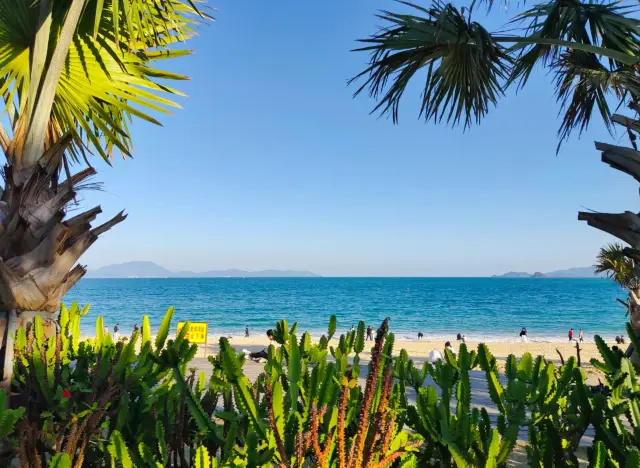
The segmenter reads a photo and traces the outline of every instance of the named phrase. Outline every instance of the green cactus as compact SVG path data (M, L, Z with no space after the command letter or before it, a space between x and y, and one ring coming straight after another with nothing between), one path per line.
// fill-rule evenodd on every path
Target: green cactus
M198 347L185 340L188 323L174 339L168 339L174 309L168 309L153 344L148 317L143 317L141 333L134 332L127 343L114 343L98 318L95 339L79 340L80 320L88 309L60 307L59 332L48 338L38 317L28 331L16 331L14 389L20 409L0 411L0 437L11 437L23 467L47 466L194 467L268 466L369 467L427 465L505 467L522 429L528 436L526 448L530 467L577 467L576 451L588 427L594 427L594 444L589 451L590 466L637 466L640 459L640 386L633 362L595 337L602 359L592 363L603 372L604 384L588 387L584 374L572 357L559 367L540 356L508 357L502 374L486 345L479 345L477 352L462 344L456 354L447 350L443 360L416 366L404 350L394 355L394 339L385 320L378 331L368 366L365 361L364 322L329 346L337 325L332 316L327 333L316 343L283 320L275 326L276 345L269 346L264 372L252 383L244 373L245 358L223 337L218 354L209 358L213 370L209 379L188 366ZM470 374L478 369L485 374L489 394L499 413L493 422L486 409L474 407ZM16 433L36 433L38 438L15 437ZM364 387L357 384L361 374L367 379ZM5 395L0 392L0 408L4 408Z

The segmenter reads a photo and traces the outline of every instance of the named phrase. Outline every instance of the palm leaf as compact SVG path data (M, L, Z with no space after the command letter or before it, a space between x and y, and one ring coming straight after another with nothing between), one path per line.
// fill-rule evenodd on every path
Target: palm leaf
M514 18L521 35L492 34L471 19L472 6L467 16L450 4L445 4L437 0L430 9L404 2L415 14L400 14L384 11L379 16L384 22L384 27L370 38L361 40L366 46L355 50L370 52L371 58L366 69L349 82L365 79L354 95L366 90L377 102L374 110L391 116L397 123L400 100L413 78L424 72L421 114L428 120L440 121L444 118L454 124L464 121L465 127L480 120L497 101L506 87L516 82L524 86L536 64L541 64L555 73L556 94L565 115L559 131L560 142L566 139L573 129L585 130L596 108L609 128L611 114L607 100L611 96L636 102L640 99L637 93L639 85L636 70L640 61L640 21L631 17L637 9L617 2L557 0L534 6Z
M426 14L422 17L384 12L378 16L389 25L370 38L360 41L368 45L357 50L371 52L371 59L368 68L351 80L350 83L362 78L366 78L364 83L355 91L356 96L368 88L369 95L380 100L374 109L384 114L389 113L397 123L399 103L412 77L424 67L426 75L422 96L421 113L426 120L440 121L444 118L456 125L462 118L466 127L481 119L502 94L502 83L510 74L511 60L505 49L493 41L491 34L477 23L472 22L453 6L438 1L428 10L412 4L406 4Z
M561 127L559 131L560 143L568 137L572 129L578 128L580 133L587 129L596 106L608 130L612 132L611 113L607 99L609 93L614 94L618 101L624 101L627 96L634 98L640 96L640 79L632 68L623 66L616 70L608 70L595 55L578 51L567 50L552 67L556 75L556 94L564 115Z
M179 107L169 96L183 94L163 83L167 80L185 80L185 76L155 68L152 62L187 55L190 51L173 47L176 43L192 36L200 18L209 16L202 13L193 2L185 0L87 0L86 6L75 33L64 63L51 111L51 120L48 125L48 140L53 141L69 131L74 139L74 145L70 148L72 158L77 159L89 152L96 152L107 160L117 151L126 157L131 154L130 124L135 116L158 125L157 114L168 114L170 107ZM30 48L36 33L38 7L34 9L32 0L0 0L0 92L4 97L6 114L13 105L22 116L29 96L29 77L31 73ZM50 50L54 45L71 0L63 0L53 3Z
M625 254L625 249L623 245L617 243L613 243L601 248L599 253L595 267L596 274L605 273L607 277L613 280L623 288L636 289L640 288L640 279L634 274L634 261Z

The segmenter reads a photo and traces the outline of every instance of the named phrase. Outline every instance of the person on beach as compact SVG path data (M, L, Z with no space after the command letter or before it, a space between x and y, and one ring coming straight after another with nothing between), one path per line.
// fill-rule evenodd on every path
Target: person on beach
M104 334L107 335L109 334L109 330L108 326L105 325L104 328Z
M255 361L259 361L262 359L267 359L268 353L266 349L256 352L250 352L245 349L244 352L246 357ZM274 334L272 329L268 329L266 333L267 336L270 342L274 340Z
M140 328L138 324L136 323L135 325L134 323L133 330L134 333L139 331Z
M448 340L445 344L445 350L449 350L455 357L455 351L452 347L450 342Z
M572 327L568 332L568 336L569 342L572 342L573 340L573 335L574 333Z
M583 342L584 340L584 334L582 329L580 329L579 332L579 342Z
M442 354L437 349L433 349L429 354L427 358L427 359L430 363L434 363L439 360L442 360Z
M422 340L424 336L425 335L421 332L418 332L418 340Z
M521 330L520 335L519 335L522 341L522 342L527 343L527 331L525 327L524 326Z
M247 324L245 327L245 338L248 338L250 336L249 333L249 328Z
M462 335L461 333L457 333L457 338L456 336L457 341L462 341Z
M373 335L373 328L370 324L367 328L367 333L366 338L368 341L372 341L374 340Z

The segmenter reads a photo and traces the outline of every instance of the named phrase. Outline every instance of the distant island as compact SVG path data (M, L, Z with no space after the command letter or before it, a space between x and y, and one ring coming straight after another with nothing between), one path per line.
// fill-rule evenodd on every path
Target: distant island
M492 278L588 278L601 277L604 275L596 274L594 267L579 267L577 268L572 268L564 270L559 270L545 273L537 272L533 273L533 274L525 272L510 272L500 275L493 275Z
M105 266L97 269L88 271L85 277L88 278L243 278L269 277L274 278L280 277L305 278L319 277L320 275L307 271L279 270L246 271L237 269L223 270L216 270L200 272L185 271L175 272L169 270L161 266L149 261L134 261L125 263Z

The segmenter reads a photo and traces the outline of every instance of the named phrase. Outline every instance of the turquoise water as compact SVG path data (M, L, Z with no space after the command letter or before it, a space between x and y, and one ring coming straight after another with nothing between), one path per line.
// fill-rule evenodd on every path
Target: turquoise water
M531 341L564 341L568 328L583 329L589 339L595 332L609 338L624 332L624 309L615 301L616 297L625 297L624 292L610 281L602 279L513 279L491 278L311 278L289 279L255 278L217 278L213 279L83 279L66 295L64 302L77 301L82 304L91 303L91 310L83 324L84 332L93 332L96 316L102 315L107 326L111 327L118 322L122 331L128 332L135 323L141 323L142 314L148 314L153 328L157 327L168 306L175 306L175 320L209 321L210 334L242 335L247 324L252 333L263 333L278 320L298 321L302 328L318 335L325 330L330 314L337 314L339 330L348 329L360 319L377 326L387 315L398 338L415 339L418 331L422 331L427 339L451 339L458 332L465 333L470 340L513 341L522 327L527 327Z

